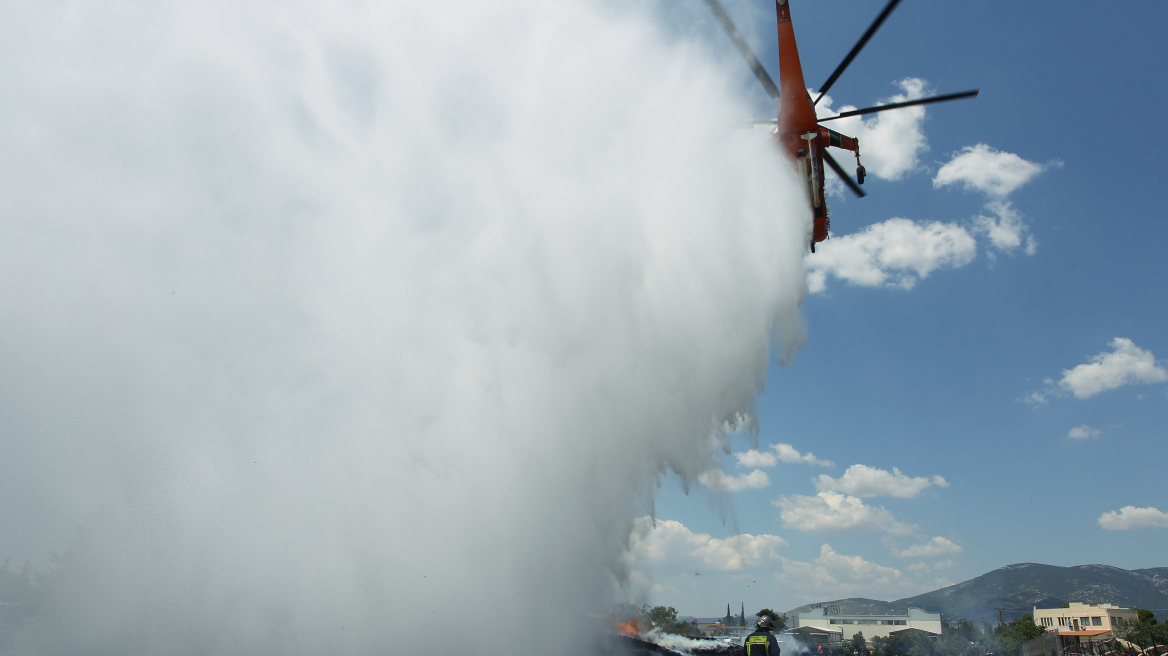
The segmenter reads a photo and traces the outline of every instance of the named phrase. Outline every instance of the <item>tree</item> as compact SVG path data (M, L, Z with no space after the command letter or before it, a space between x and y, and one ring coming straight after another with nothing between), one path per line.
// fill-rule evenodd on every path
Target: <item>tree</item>
M948 633L940 639L937 652L949 656L982 656L993 648L984 645L985 635L972 621L962 618L950 624Z
M650 609L645 617L653 626L666 626L671 625L677 622L677 610L673 607L657 606Z
M658 606L650 608L646 605L642 610L641 615L651 626L659 629L663 632L681 635L696 635L698 632L692 623L677 620L677 610L672 607Z
M778 633L782 631L786 628L786 615L781 615L768 608L764 608L757 612L756 616L760 617L765 616L770 617L773 623L773 632Z
M862 633L858 632L851 637L851 639L843 640L839 646L832 650L833 656L858 656L861 652L865 651L866 643Z
M1143 609L1136 609L1138 616L1137 620L1125 620L1118 618L1113 622L1114 627L1113 631L1118 637L1142 647L1164 644L1168 644L1168 623L1158 623L1151 610Z
M895 633L886 637L874 637L872 641L875 649L874 653L878 656L933 656L937 653L935 638L922 631L907 631L899 633Z
M1009 656L1020 656L1022 645L1044 634L1045 628L1036 624L1030 614L1023 614L1020 618L1011 622L1007 625L999 628L997 634L1002 646L1002 652Z

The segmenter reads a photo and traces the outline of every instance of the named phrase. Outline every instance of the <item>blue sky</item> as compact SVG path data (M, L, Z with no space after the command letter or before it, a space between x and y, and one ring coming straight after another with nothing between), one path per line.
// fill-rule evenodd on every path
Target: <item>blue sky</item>
M809 340L790 366L771 366L759 405L759 449L765 453L779 443L834 463L831 467L779 462L766 469L767 486L713 495L705 488L687 495L668 482L657 501L656 516L673 536L643 559L658 601L699 616L720 614L725 604L781 608L848 596L895 599L963 580L1016 561L1068 565L1102 563L1127 568L1162 566L1168 498L1162 484L1168 402L1164 372L1166 309L1163 300L1165 224L1161 198L1164 135L1125 127L1131 117L1165 102L1161 74L1168 50L1155 31L1168 20L1164 4L1141 2L1103 8L1085 3L931 3L908 0L901 5L830 92L834 105L866 106L889 99L901 78L921 78L933 94L980 88L979 98L930 107L920 125L928 144L896 181L869 177L867 199L833 198L833 239L819 253L892 218L960 227L976 239L976 255L966 250L902 288L894 266L883 284L827 276L825 288L803 302ZM823 81L884 4L857 0L795 1L792 11L807 83ZM980 144L1042 168L1007 194L988 193L975 184L938 184L940 171L964 149ZM877 522L801 522L793 500L827 489L850 489L843 473L855 465L870 485L860 502ZM770 4L729 4L773 75L777 69ZM993 215L991 202L1010 203L1021 246L997 249L975 217ZM1058 380L1094 359L1101 361L1080 376L1119 376L1076 395ZM734 458L751 447L743 435L722 465L727 476L749 474ZM765 117L769 106L743 66L743 85ZM735 57L725 37L710 30L709 47ZM704 539L734 540L735 531L755 537L734 547ZM817 489L819 475L834 481ZM856 264L854 252L838 262ZM1045 402L1025 401L1035 391ZM874 155L862 138L861 153Z

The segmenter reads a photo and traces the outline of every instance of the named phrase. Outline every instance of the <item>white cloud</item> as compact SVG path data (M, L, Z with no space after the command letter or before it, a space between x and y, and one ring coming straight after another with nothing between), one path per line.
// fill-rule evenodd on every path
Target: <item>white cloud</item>
M698 481L715 491L737 492L747 489L758 489L768 487L770 483L768 475L759 469L755 469L749 473L736 476L730 476L718 468L699 474Z
M847 556L832 549L832 545L826 544L820 547L819 557L810 563L803 563L797 560L783 559L783 570L776 574L775 581L789 593L803 599L840 599L849 596L865 596L879 599L900 598L952 585L951 581L935 575L922 575L930 570L930 566L922 562L905 568L917 574L906 575L895 568L874 563L859 556Z
M1085 439L1098 437L1102 434L1101 430L1090 427L1089 425L1084 424L1073 428L1068 432L1067 437L1073 439Z
M802 454L788 443L777 443L765 452L754 450L739 453L735 456L740 467L771 467L780 462L791 464L810 464L808 465L831 467L835 464L831 461L817 458L811 453Z
M902 550L893 549L893 554L900 557L923 558L963 553L963 548L959 545L946 538L938 536L923 544L910 546Z
M851 583L876 581L891 582L901 576L900 572L894 568L879 565L866 560L859 556L848 556L839 554L833 550L829 544L823 544L821 548L821 552L815 563L821 573L839 581Z
M795 597L806 598L833 599L847 597L873 597L882 598L907 596L943 587L950 583L942 578L929 578L918 575L906 576L898 569L877 564L858 556L850 556L836 553L828 543L821 546L820 556L810 563L783 559L783 569L775 577L777 583ZM909 567L913 570L928 569L927 565L922 568Z
M683 571L697 569L731 572L752 568L778 558L777 549L786 545L787 541L776 535L757 535L743 534L720 539L704 533L695 533L679 522L671 520L654 520L647 516L636 519L626 560L635 568L650 566Z
M1102 514L1098 519L1099 526L1107 530L1128 530L1146 528L1168 528L1168 514L1153 507L1143 507L1126 506L1117 511L1109 511Z
M896 180L917 167L920 155L929 150L922 126L926 107L917 106L877 114L866 120L858 116L832 121L829 125L838 132L857 137L862 144L862 161L869 174L888 180ZM925 82L918 78L907 78L897 83L903 93L897 94L878 104L894 103L923 97ZM853 105L842 106L836 111L831 108L832 96L825 96L816 106L817 115L821 118L835 116L844 111L856 109Z
M1037 242L1022 217L1005 198L1011 192L1044 170L1045 166L1025 160L1014 154L995 150L984 143L963 149L939 170L933 181L935 188L961 183L965 189L975 189L997 199L986 204L987 213L973 217L973 232L987 237L993 249L988 253L991 261L995 258L994 250L1011 254L1020 249L1027 255L1034 255L1037 250Z
M840 478L836 479L822 473L816 481L817 490L839 492L860 497L890 496L902 498L913 498L929 486L948 487L949 483L942 477L938 475L931 477L910 477L901 473L899 469L894 467L892 472L860 464L855 464L848 468Z
M980 215L974 218L974 232L986 235L989 239L992 246L999 251L1010 253L1021 247L1026 255L1035 255L1037 248L1037 243L1033 236L1028 234L1029 229L1023 221L1020 214L1006 201L994 201L985 206L993 216Z
M1044 166L1024 159L1014 154L997 150L985 144L965 147L938 171L933 181L934 188L961 183L965 189L973 189L1001 199L1043 171Z
M817 255L807 260L809 292L823 292L829 274L859 286L897 286L909 289L937 268L966 266L976 256L977 244L971 233L982 235L989 241L991 262L998 251L1012 254L1019 250L1028 255L1036 254L1037 242L1019 213L1003 198L1042 171L1045 167L981 143L962 150L940 169L934 179L935 188L960 183L999 199L986 205L987 213L973 217L971 230L952 223L917 224L908 219L896 218L869 227L865 232L832 239L819 246ZM834 130L857 136L865 146L864 162L871 175L894 180L917 167L919 155L928 149L921 126L926 108L914 107L879 114L873 120L851 117L834 121ZM915 77L900 81L902 93L888 100L894 102L923 97L925 82ZM833 110L831 97L826 95L816 108L821 119L855 108L849 104ZM828 180L829 191L841 194L843 187L833 177Z
M829 275L859 286L889 286L909 289L934 270L945 267L958 268L966 265L974 259L977 248L976 241L965 228L951 223L934 222L921 225L907 218L894 218L867 227L864 231L830 239L820 244L815 254L806 259L809 292L823 292Z
M953 567L956 563L951 559L936 562L931 566L925 562L919 562L908 565L905 569L909 571L922 572L932 570L934 571ZM948 583L936 585L935 588L947 587Z
M1130 339L1118 337L1111 341L1112 352L1099 354L1091 357L1089 363L1081 364L1072 369L1063 371L1063 378L1057 383L1060 387L1074 394L1076 398L1085 399L1104 391L1139 382L1149 384L1168 381L1168 370L1157 364L1153 354L1136 346Z
M776 454L768 452L762 452L753 449L748 451L735 454L739 467L772 467L778 462L778 458Z
M899 522L886 508L868 506L860 498L823 490L815 496L794 495L781 497L771 503L783 509L780 515L786 527L807 532L867 532L884 531L894 534L910 533L916 527Z
M1029 393L1021 399L1018 400L1035 406L1044 405L1049 402L1045 395L1042 392L1034 391Z

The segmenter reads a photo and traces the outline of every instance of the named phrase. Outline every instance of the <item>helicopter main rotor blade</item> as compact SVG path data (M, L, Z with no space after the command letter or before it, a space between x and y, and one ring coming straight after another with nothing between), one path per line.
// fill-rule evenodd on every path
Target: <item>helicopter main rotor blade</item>
M862 198L867 195L859 185L849 176L844 172L842 168L830 153L825 148L822 152L824 160L857 197Z
M823 97L862 49L892 11L899 4L900 0L890 0L883 10L828 79L820 88L819 96L813 101L813 107Z
M833 117L819 119L819 122L823 122L853 116L863 115L912 106L944 102L978 96L979 90L961 92L897 103L847 111Z
M718 0L704 0L740 53L747 62L756 77L760 82L771 98L778 98L780 94L779 89L755 55L748 44Z

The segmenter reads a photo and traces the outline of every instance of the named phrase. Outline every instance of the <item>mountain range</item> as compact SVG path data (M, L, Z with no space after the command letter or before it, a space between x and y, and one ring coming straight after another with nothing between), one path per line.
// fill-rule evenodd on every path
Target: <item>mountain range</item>
M1031 612L1035 606L1042 608L1058 608L1071 601L1093 604L1109 603L1128 608L1145 608L1151 610L1161 619L1168 619L1168 567L1129 570L1098 564L1063 567L1032 563L1021 563L1003 567L966 581L930 592L894 601L851 598L806 605L790 610L788 614L805 612L819 605L835 605L845 614L899 614L912 607L940 614L948 621L964 618L980 623L986 621L996 622L999 618L1009 621Z

